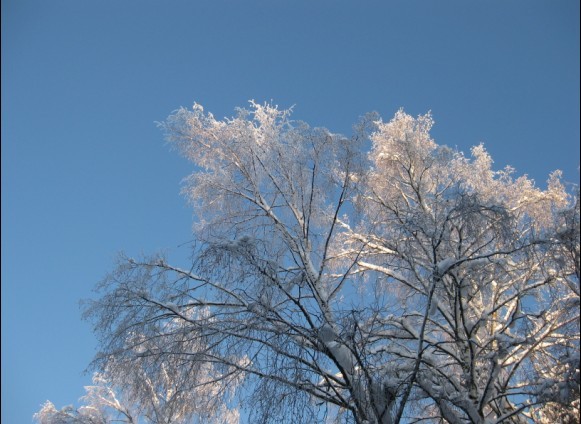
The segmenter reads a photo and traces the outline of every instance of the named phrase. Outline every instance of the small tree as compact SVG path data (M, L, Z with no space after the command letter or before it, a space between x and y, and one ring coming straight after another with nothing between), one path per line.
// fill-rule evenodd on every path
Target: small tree
M166 375L179 393L202 393L212 412L220 405L246 406L252 422L317 422L393 423L421 421L474 422L519 422L551 416L553 403L579 408L579 210L563 186L558 171L550 176L547 190L540 190L526 177L514 178L512 170L492 171L492 159L481 145L472 149L472 158L434 142L429 133L433 122L430 114L414 118L400 111L386 124L373 114L361 120L350 139L290 119L290 111L253 103L250 110L239 109L236 117L219 121L197 104L192 110L180 109L161 125L169 141L197 167L183 189L198 215L192 263L184 268L169 265L162 255L139 259L122 257L119 265L100 286L101 297L87 304L86 317L93 320L103 352L94 363L99 370L139 363L146 367L152 386L165 385Z
M93 374L93 386L84 386L87 394L81 398L85 404L76 410L73 406L66 406L58 411L52 402L46 401L39 411L32 417L40 424L108 424L112 422L137 423L135 411L125 405L125 399L119 400L118 396L112 388L106 378L98 373Z
M34 415L35 420L41 424L100 424L121 423L136 424L140 422L155 424L181 424L198 422L212 424L233 424L238 422L238 411L215 401L213 397L220 389L220 385L215 383L204 385L193 383L209 377L203 377L208 368L203 366L196 370L191 369L193 365L171 369L163 364L153 364L148 362L150 349L156 349L149 340L143 340L134 352L135 357L131 362L109 359L104 373L94 373L92 385L85 387L86 395L81 398L83 405L77 409L71 406L67 406L58 411L49 400L44 404L39 412Z

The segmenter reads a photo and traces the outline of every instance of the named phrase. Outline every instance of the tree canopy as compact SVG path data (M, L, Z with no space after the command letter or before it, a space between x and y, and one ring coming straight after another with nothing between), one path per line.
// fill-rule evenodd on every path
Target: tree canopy
M233 118L218 120L199 105L175 111L161 126L167 140L196 167L182 189L197 215L191 263L175 267L161 254L138 258L126 256L99 286L99 297L86 303L85 317L92 321L102 349L93 366L121 378L117 382L134 404L144 408L155 393L174 391L176 414L159 419L149 412L149 422L184 422L211 416L221 422L243 414L250 422L275 423L337 422L364 423L436 422L465 423L578 422L579 404L579 189L567 189L558 170L549 176L546 190L510 168L494 171L492 158L481 144L468 155L435 142L429 133L434 122L430 114L413 117L401 110L387 123L372 113L359 120L350 138L291 119L291 111L251 102L249 109L239 109ZM146 378L149 384L133 384Z

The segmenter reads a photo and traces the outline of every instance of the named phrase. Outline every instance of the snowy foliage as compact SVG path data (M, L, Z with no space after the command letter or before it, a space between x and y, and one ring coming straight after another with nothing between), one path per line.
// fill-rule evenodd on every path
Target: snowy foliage
M96 369L145 369L151 386L202 398L216 414L221 404L244 410L252 422L339 422L372 423L426 422L475 423L550 421L562 406L575 413L579 407L579 197L567 192L558 172L552 174L544 191L525 176L516 178L512 169L493 171L491 158L482 145L473 148L470 157L435 142L429 134L434 121L429 114L415 118L400 110L389 123L369 114L354 127L354 135L348 138L289 119L291 111L252 102L249 110L240 109L232 119L217 120L197 104L192 110L180 109L161 124L167 139L197 167L183 188L196 213L194 259L186 268L173 267L159 256L137 260L124 259L100 287L102 297L87 304L86 316L94 322L103 352L95 361ZM148 395L127 386L126 392L141 405ZM141 377L121 372L132 381Z
M140 345L145 348L132 351L138 359L132 361L114 360L109 361L104 373L94 373L92 385L85 387L86 395L81 398L82 406L77 409L69 405L59 410L48 400L34 417L39 424L102 424L119 423L184 424L188 423L235 424L239 422L238 410L228 408L226 404L216 401L214 397L219 395L220 384L197 385L193 382L212 381L208 374L209 366L202 366L194 371L194 366L174 368L159 364L152 366L147 364L152 343L140 337Z

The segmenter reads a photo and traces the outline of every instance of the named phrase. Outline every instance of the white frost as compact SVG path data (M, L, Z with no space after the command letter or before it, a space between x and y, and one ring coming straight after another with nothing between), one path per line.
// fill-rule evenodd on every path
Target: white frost
M438 276L443 276L457 261L456 259L452 258L446 258L446 259L439 261L436 265L436 272Z

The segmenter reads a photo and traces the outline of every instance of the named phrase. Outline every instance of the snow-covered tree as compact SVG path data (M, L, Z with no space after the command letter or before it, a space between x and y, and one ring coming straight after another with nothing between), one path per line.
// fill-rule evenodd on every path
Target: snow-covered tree
M239 417L237 410L228 408L225 404L219 404L211 398L219 391L219 384L193 387L189 379L204 374L204 370L192 371L192 366L176 369L168 369L163 363L151 368L143 358L147 358L147 350L151 344L144 341L136 353L142 357L127 363L109 360L104 373L95 372L93 376L93 384L85 387L86 394L81 398L82 406L77 409L70 405L57 410L52 402L47 401L33 418L40 424L102 424L121 423L136 424L140 423L163 424L206 423L211 424L237 424Z
M81 398L84 405L77 409L70 405L58 410L51 401L46 401L39 411L32 417L40 424L108 424L112 422L131 423L137 423L137 412L133 409L128 407L123 398L119 400L119 396L111 386L104 375L99 373L94 373L92 381L93 385L85 386L86 395Z
M526 176L515 178L510 168L494 172L491 158L482 145L473 148L470 157L434 142L429 134L433 123L430 114L413 118L400 110L388 123L371 114L360 120L350 138L290 120L290 111L251 102L250 110L240 109L232 119L217 120L197 104L192 110L180 109L161 124L168 140L197 167L183 188L197 215L192 261L185 267L171 266L162 255L136 259L125 257L100 287L102 297L87 304L86 316L93 321L103 348L94 365L99 369L130 369L136 361L146 368L151 387L164 386L188 396L197 392L210 411L222 405L246 409L250 422L341 422L370 423L428 422L477 423L548 421L560 404L579 412L579 201L565 190L558 171L550 176L546 190L541 190Z

